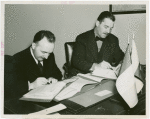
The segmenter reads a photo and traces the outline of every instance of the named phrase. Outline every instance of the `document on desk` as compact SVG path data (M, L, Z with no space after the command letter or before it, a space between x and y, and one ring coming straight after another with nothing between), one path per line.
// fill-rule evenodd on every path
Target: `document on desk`
M79 74L76 75L78 76L85 79L92 80L98 82L100 82L105 78L101 77L95 76L90 74L92 73L84 74L79 73Z
M32 90L24 95L23 96L23 97L19 99L22 100L34 101L39 102L50 102L66 85L66 83L65 83L61 81L59 82L52 84L41 86L37 88Z
M80 77L74 76L68 79L63 80L63 82L67 84L75 81Z
M117 75L115 71L111 69L106 69L101 68L94 70L92 73L93 76L103 77L101 78L105 79L103 78L108 79L117 79Z
M28 114L30 115L45 115L54 113L62 110L68 108L66 106L62 104L57 104L59 105L56 105L52 107L36 112Z
M94 94L101 97L109 94L112 93L111 91L107 90L102 90L104 91L100 91Z
M59 101L69 98L73 96L77 93L81 91L81 90L84 85L98 83L94 81L90 81L79 77L78 80L77 80L67 87L60 92L54 99L54 100Z

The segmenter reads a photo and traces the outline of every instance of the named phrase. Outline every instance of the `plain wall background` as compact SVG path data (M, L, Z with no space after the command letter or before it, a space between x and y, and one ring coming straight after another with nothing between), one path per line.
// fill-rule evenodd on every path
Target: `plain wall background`
M32 43L35 33L41 30L49 30L55 34L56 38L56 45L54 51L56 62L61 71L63 72L62 66L66 61L65 57L64 44L66 42L70 42L75 41L76 36L81 33L91 29L94 27L96 19L102 11L109 11L109 5L60 5L62 4L53 5L47 4L49 5L27 4L15 4L17 5L10 4L6 4L5 7L5 29L4 33L5 47L5 54L12 55L28 47ZM120 46L124 52L127 45L128 33L131 41L132 35L133 30L135 34L135 40L138 50L139 58L141 63L145 65L146 53L146 14L129 14L127 15L123 14L121 15L115 15L116 19L115 26L112 32L119 38Z

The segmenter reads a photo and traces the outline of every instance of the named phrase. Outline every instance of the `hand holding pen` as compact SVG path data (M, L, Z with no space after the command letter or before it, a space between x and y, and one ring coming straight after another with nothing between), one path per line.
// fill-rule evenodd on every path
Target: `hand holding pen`
M56 83L58 82L58 80L52 77L50 77L49 79L48 77L47 84Z

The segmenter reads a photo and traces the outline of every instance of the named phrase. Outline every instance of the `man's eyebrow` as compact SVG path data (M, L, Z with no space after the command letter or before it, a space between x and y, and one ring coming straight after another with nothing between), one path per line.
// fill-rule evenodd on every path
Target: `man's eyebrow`
M51 52L42 51L41 49L41 53L42 52L50 54Z

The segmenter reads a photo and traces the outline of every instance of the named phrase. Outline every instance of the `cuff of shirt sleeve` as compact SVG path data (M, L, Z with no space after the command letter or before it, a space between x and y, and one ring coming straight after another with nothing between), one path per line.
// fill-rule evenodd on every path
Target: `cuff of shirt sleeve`
M34 88L32 82L31 84L28 80L28 89L29 91L33 89Z
M94 71L96 64L97 63L93 63L92 68L91 66L90 71Z

